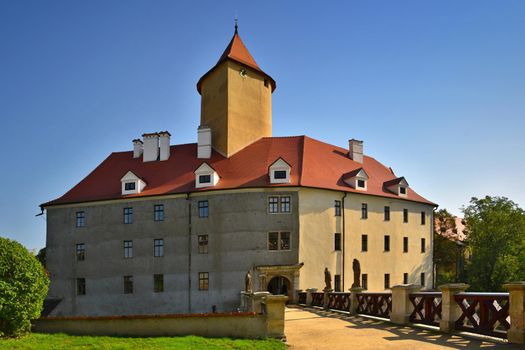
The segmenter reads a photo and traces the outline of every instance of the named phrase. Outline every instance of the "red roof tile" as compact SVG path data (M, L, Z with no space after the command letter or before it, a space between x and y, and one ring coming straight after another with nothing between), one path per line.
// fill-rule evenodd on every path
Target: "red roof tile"
M351 160L346 149L338 147L304 136L294 137L269 137L260 139L227 159L213 150L211 159L197 159L197 144L187 144L171 146L170 158L165 161L142 162L142 158L133 158L133 151L113 153L85 178L60 198L42 205L44 206L60 204L146 196L162 195L212 190L258 187L277 187L300 186L320 188L342 191L368 194L433 204L409 188L407 198L402 198L383 189L383 182L395 179L391 171L372 157L364 156L363 165ZM291 165L290 184L270 184L267 168L280 157L284 158ZM216 186L205 188L195 188L195 179L194 170L204 162L208 163L218 173L220 180ZM120 180L129 170L144 179L147 185L141 193L122 196ZM356 190L342 182L342 175L362 167L369 176L366 192Z

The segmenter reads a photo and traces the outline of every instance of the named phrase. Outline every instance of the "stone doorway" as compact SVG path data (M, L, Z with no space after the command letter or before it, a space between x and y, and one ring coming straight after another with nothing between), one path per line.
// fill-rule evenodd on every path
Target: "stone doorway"
M292 265L277 265L255 266L256 278L258 281L258 291L268 291L273 294L275 293L282 294L284 290L289 299L288 302L295 303L297 298L296 291L298 289L299 281L299 271L303 264L303 263Z
M291 296L289 294L291 290L292 290L290 281L286 278L282 276L277 276L272 278L269 282L267 287L267 291L274 295L285 295L289 297Z

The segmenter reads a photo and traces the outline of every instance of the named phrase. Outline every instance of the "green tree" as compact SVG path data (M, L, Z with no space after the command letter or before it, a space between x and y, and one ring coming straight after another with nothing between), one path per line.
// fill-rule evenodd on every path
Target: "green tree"
M472 198L469 205L463 209L468 237L468 241L471 257L467 267L467 276L472 290L481 291L499 291L503 289L502 284L513 281L525 279L525 212L514 202L504 197L493 197L487 196L481 199Z
M19 243L15 241L0 237L0 336L9 337L18 336L30 331L30 320L39 317L48 288L49 280L42 265L35 256Z
M434 227L434 261L437 266L437 285L453 282L455 281L456 271L457 248L455 241L446 236L449 233L457 233L456 226L455 217L445 209L440 209L434 213L435 220Z

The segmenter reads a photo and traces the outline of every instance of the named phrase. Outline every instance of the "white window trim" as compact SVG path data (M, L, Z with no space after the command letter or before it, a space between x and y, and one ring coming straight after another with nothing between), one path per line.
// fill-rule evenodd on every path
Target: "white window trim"
M144 181L131 171L128 171L121 179L121 191L122 195L136 194L142 192L146 185ZM125 188L125 184L128 183L135 183L135 189L131 190L126 190Z
M266 204L267 210L267 214L273 215L282 214L291 214L292 212L292 196L290 195L268 195L267 198ZM278 211L276 212L270 212L269 203L269 198L271 197L277 197L278 199L277 205L278 207ZM281 211L281 198L284 197L289 197L290 201L289 202L289 206L290 210L285 212Z
M363 191L367 191L367 183L369 178L365 170L361 168L359 172L356 175L346 179L344 179L344 182L353 188L357 190ZM358 184L358 180L363 180L364 182L364 187L359 187Z
M290 183L291 173L291 166L282 158L280 158L270 165L269 170L270 183L274 184L285 183ZM287 176L283 179L276 179L275 176L275 172L278 171L285 171Z
M219 180L219 176L217 172L209 165L205 162L204 162L194 171L195 177L195 187L197 188L201 188L215 186L218 184ZM203 175L209 175L210 177L210 182L200 182L200 176L202 176Z

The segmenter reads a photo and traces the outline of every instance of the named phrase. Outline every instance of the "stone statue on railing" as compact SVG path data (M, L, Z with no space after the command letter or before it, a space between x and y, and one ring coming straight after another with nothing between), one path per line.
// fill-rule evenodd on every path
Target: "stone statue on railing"
M332 281L330 272L327 267L325 267L324 274L325 282L325 286L324 290L331 290L332 288L331 283Z
M252 293L252 276L250 272L251 271L248 271L245 276L245 292L248 293Z
M361 287L360 285L360 281L361 271L360 264L359 260L355 259L353 259L353 263L352 265L353 267L354 279L353 283L351 287L354 288Z

